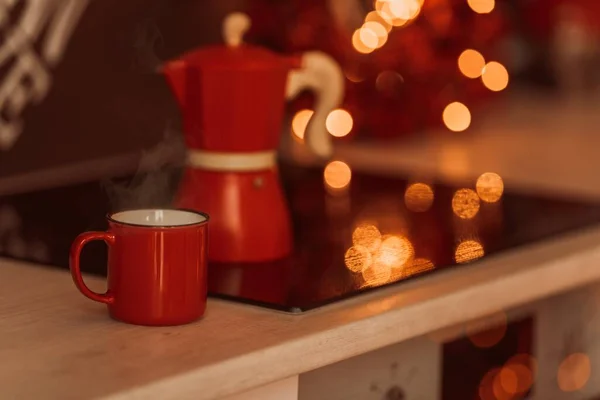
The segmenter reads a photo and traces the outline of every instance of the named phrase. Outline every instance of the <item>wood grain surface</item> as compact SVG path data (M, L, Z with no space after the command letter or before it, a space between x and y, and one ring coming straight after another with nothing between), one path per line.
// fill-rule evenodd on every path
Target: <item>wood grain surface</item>
M78 399L82 398L209 399L231 394L307 371L505 308L510 308L600 279L600 228L487 259L478 265L445 272L397 287L393 287L297 316L214 300L209 301L208 314L203 320L189 326L170 328L149 328L125 325L109 319L103 307L84 298L76 291L67 272L5 260L0 261L0 387L5 398ZM89 284L100 290L105 282L90 277Z

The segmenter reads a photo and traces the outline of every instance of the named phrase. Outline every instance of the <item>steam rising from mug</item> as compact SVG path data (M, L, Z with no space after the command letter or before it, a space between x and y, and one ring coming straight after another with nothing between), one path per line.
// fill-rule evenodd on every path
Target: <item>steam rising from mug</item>
M107 180L100 183L108 197L110 209L116 211L137 208L149 208L158 207L167 208L171 206L173 196L178 180L173 171L178 167L182 167L185 161L185 148L181 132L172 128L167 128L164 139L154 147L143 152L135 176L130 181L122 182Z

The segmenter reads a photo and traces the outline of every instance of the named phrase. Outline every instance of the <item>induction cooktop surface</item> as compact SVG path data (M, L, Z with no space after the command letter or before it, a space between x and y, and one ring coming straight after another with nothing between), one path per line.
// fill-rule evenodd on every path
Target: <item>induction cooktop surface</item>
M487 174L478 180L451 186L432 181L351 171L341 164L335 164L326 170L280 164L280 171L293 218L295 250L287 259L257 264L209 264L209 293L213 296L290 312L301 312L385 286L399 285L410 279L474 263L498 253L572 231L576 231L600 222L600 204L571 199L520 193L504 186L496 174ZM174 169L114 178L0 198L0 255L47 264L60 268L68 268L68 253L71 242L81 231L107 229L104 217L107 212L136 207L168 207L178 187L181 170ZM92 243L86 247L82 256L82 270L99 275L106 275L106 249L102 243Z

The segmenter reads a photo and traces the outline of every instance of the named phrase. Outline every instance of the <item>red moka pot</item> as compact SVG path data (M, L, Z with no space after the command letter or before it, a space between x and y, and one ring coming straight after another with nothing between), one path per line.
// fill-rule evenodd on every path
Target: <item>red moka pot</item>
M162 69L180 105L183 117L185 138L188 149L188 159L176 206L207 212L211 218L208 259L218 262L259 262L279 259L289 254L292 248L292 236L289 211L280 185L276 161L284 113L284 100L292 98L307 88L316 93L315 111L306 131L305 142L317 155L326 158L332 153L331 136L326 132L325 122L328 115L341 102L343 95L343 76L341 70L332 58L320 52L310 52L297 56L282 56L262 48L242 43L243 35L250 25L248 17L237 12L226 19L223 28L225 44L195 50L174 61L167 62Z

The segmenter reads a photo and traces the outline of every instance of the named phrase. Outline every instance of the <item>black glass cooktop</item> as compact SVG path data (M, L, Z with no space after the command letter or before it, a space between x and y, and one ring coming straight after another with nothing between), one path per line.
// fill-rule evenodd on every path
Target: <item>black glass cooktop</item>
M434 182L353 172L348 186L341 189L331 189L345 185L350 177L342 164L324 174L322 169L281 165L281 172L293 216L295 243L295 251L289 258L263 264L211 264L209 268L209 292L214 296L291 312L301 312L387 285L400 284L408 279L467 264L503 251L595 224L600 222L600 204L542 196L525 195L500 186L497 176L490 175L485 179L451 187ZM0 255L43 263L68 269L68 252L72 239L82 231L106 229L104 216L107 212L134 207L168 207L177 188L181 171L173 169L70 186L0 198ZM87 246L82 256L82 270L103 276L106 272L106 251L104 245L96 242Z

